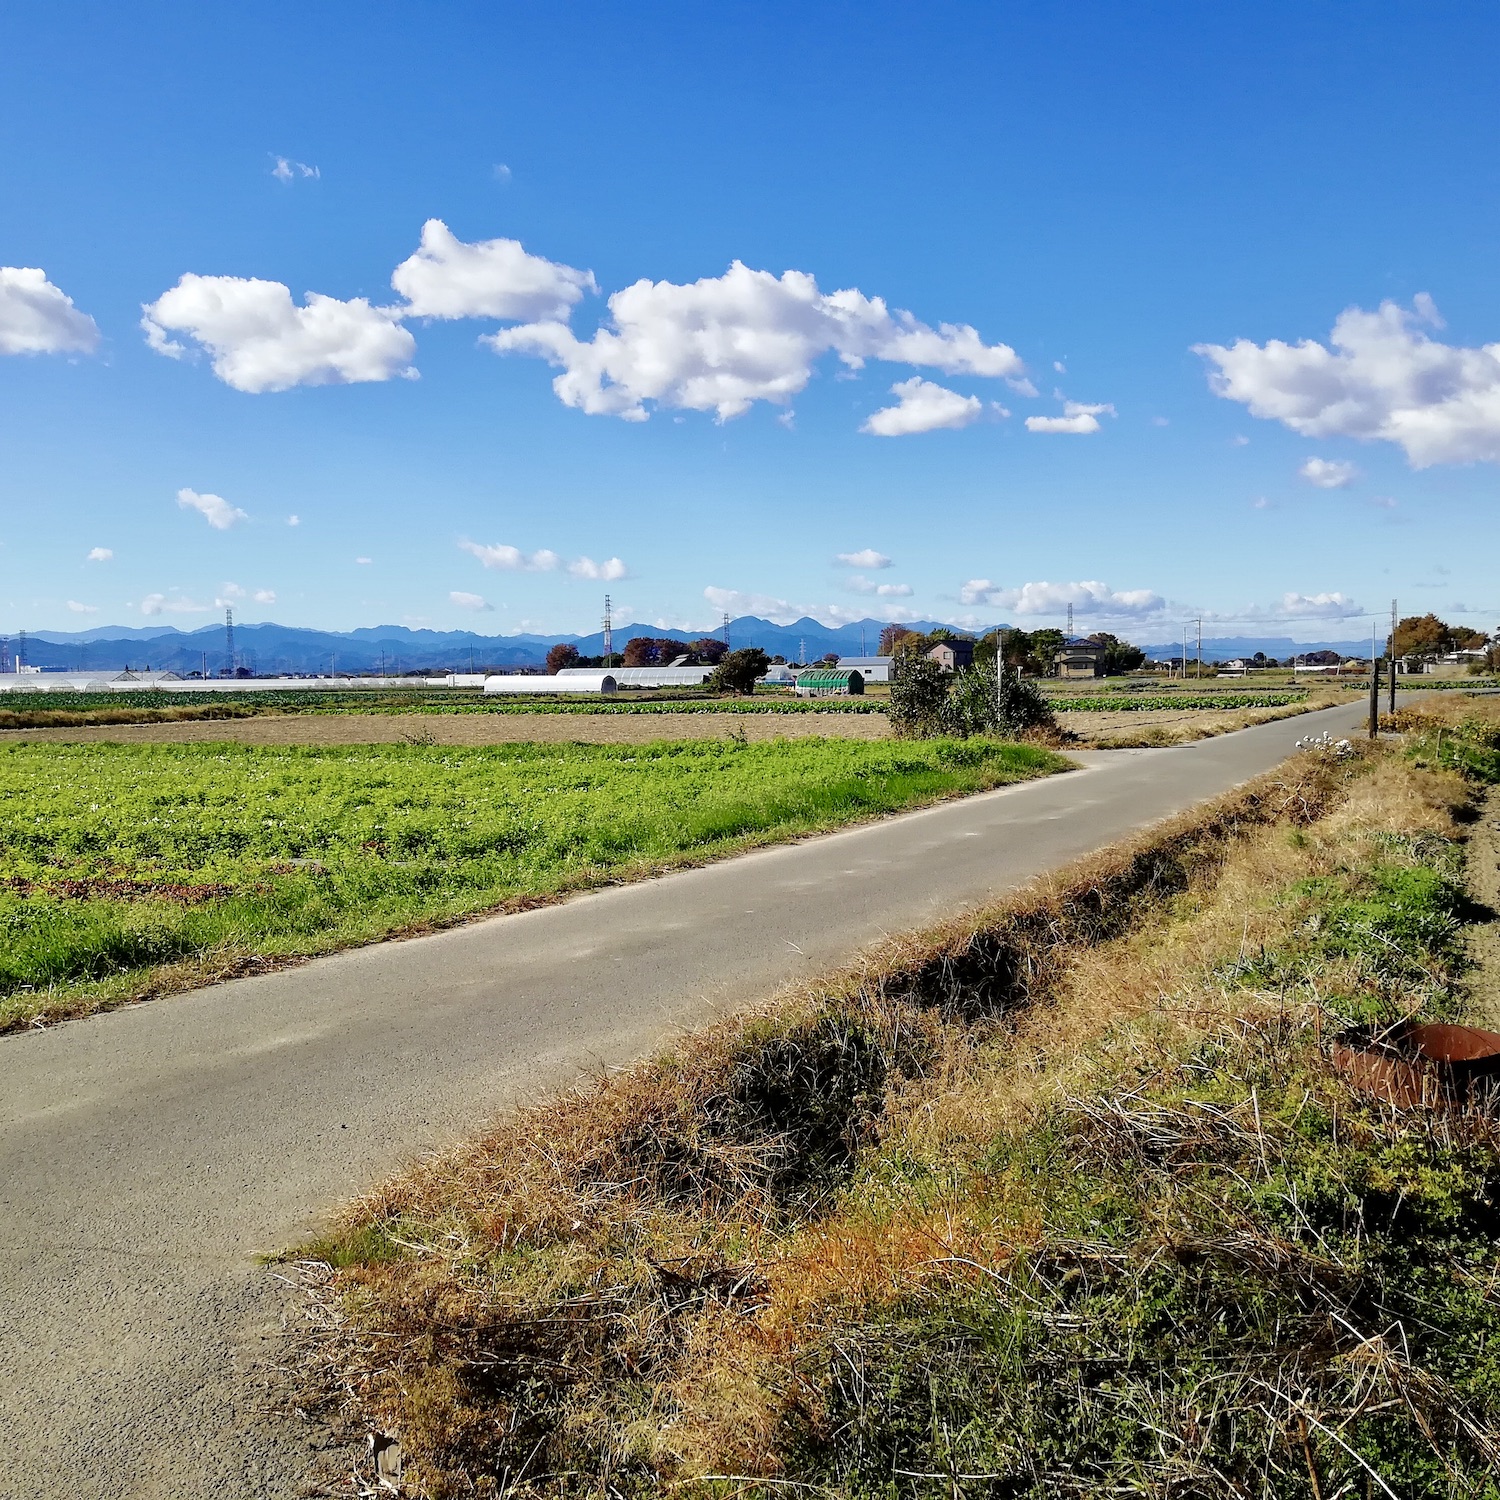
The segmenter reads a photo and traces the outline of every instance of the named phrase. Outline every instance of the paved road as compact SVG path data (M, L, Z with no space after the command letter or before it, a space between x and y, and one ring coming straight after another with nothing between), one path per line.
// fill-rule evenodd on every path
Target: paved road
M1084 754L1080 771L423 939L378 946L0 1042L0 1426L9 1453L0 1460L0 1496L159 1498L292 1496L306 1457L305 1434L264 1412L248 1377L285 1302L252 1257L303 1237L329 1203L356 1192L412 1155L594 1062L629 1060L681 1027L849 958L875 941L975 903L1270 768L1310 731L1351 732L1364 710L1355 704L1175 749Z

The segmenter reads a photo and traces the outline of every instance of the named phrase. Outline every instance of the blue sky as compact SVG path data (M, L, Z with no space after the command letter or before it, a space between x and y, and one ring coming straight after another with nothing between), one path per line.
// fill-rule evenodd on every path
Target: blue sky
M695 627L731 613L1058 623L1070 599L1080 625L1167 640L1201 610L1207 632L1357 638L1392 598L1489 630L1500 624L1495 484L1500 448L1500 166L1492 78L1500 12L1450 4L695 5L88 5L18 1L0 15L0 630L205 622L230 599L240 618L333 628L391 622L502 631L592 629L608 588L627 617Z

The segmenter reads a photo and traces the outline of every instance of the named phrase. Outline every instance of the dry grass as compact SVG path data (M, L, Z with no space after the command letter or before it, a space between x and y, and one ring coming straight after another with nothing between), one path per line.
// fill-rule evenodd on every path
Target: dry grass
M47 738L46 730L74 730L84 726L106 726L117 729L126 726L151 725L174 725L206 720L221 721L242 719L267 711L254 706L230 703L202 706L179 706L159 708L120 707L79 710L53 709L0 709L0 731L44 731L39 737Z
M863 967L686 1039L676 1051L528 1112L389 1184L352 1209L319 1255L332 1264L325 1354L360 1412L401 1439L413 1461L412 1492L440 1496L697 1483L705 1474L786 1475L780 1447L789 1421L817 1424L822 1394L798 1371L832 1328L891 1297L994 1274L1041 1234L1035 1203L992 1194L981 1165L996 1139L1022 1137L1058 1100L1160 1065L1183 1041L1265 1008L1256 998L1211 981L1212 965L1281 940L1300 914L1275 899L1289 882L1336 867L1354 845L1385 835L1447 834L1464 790L1455 778L1415 777L1392 759L1344 764L1311 756L1204 811L1105 852L964 921L889 945ZM885 1191L881 1163L925 1163L916 1192L906 1171Z

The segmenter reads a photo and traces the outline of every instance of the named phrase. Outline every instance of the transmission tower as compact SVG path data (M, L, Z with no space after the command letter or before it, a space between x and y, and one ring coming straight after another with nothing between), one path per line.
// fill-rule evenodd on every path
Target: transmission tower
M234 677L236 665L234 631L232 608L226 608L225 617L225 643L227 670L227 676Z
M1074 605L1070 602L1067 607L1067 623L1066 632L1068 639L1072 639L1074 632Z
M27 647L27 634L24 629L19 632L15 655L16 670L18 674L26 663Z
M730 615L726 610L722 617L722 625L724 640L727 649L730 643Z
M606 594L604 604L603 629L603 638L604 666L609 667L613 665L612 658L613 654L612 641L612 605L611 596Z

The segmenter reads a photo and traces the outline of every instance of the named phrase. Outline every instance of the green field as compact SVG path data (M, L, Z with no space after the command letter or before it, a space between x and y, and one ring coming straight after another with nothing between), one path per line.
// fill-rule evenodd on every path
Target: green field
M983 741L877 742L813 739L762 742L690 741L645 745L513 744L467 748L418 745L303 747L10 743L0 754L0 1029L254 968L253 960L315 953L657 869L1063 769L1068 763L1034 747Z

